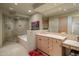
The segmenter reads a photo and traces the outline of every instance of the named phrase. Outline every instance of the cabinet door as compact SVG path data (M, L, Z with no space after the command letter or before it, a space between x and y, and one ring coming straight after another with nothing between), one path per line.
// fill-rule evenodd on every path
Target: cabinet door
M51 56L53 56L53 39L50 38L49 40L48 49L49 53L47 53Z
M61 43L62 45L61 41L59 41L55 39L54 41L53 39L53 55L56 56L62 56L62 48Z
M36 47L39 49L41 49L41 36L36 36Z
M48 38L46 37L42 37L41 44L42 49L41 50L46 53L48 54Z

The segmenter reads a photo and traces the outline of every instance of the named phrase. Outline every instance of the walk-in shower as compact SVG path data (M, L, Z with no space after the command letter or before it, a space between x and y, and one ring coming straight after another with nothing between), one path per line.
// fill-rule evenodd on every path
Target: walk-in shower
M19 34L20 35L26 34L28 29L29 29L29 25L27 24L29 24L29 20L28 19L30 18L18 16L14 16L6 15L4 13L3 18L3 43L9 41L17 41L16 38Z

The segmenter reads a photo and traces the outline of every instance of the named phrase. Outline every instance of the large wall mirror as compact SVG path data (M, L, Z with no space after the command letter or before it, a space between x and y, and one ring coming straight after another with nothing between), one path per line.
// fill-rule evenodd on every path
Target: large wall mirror
M71 29L72 33L72 34L79 35L79 16L72 16L71 20L72 18L71 23L71 27L72 31Z
M61 17L53 17L49 18L49 31L52 32L62 33L63 32L70 34L72 34L79 35L79 16L62 16L64 17L59 18Z

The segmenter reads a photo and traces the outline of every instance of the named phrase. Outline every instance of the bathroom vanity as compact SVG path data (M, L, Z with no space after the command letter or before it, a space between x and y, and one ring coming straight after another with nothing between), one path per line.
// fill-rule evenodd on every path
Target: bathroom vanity
M66 38L67 37L56 35L58 34L52 34L46 33L48 34L44 33L42 34L41 32L41 34L37 34L36 37L36 42L37 48L49 55L52 56L52 55L55 56L62 56L63 53L62 48L62 43Z
M58 33L38 33L40 34L36 34L36 45L37 49L38 49L43 52L50 56L60 56L64 55L65 52L63 47L70 49L71 49L79 51L79 42L73 40L69 40L67 35L62 35Z

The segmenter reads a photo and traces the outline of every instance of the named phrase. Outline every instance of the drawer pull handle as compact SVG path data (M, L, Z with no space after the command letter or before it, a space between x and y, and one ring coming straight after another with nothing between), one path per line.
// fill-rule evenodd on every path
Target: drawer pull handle
M41 40L40 38L39 40Z
M57 44L57 39L56 42Z
M51 49L54 47L47 47Z

